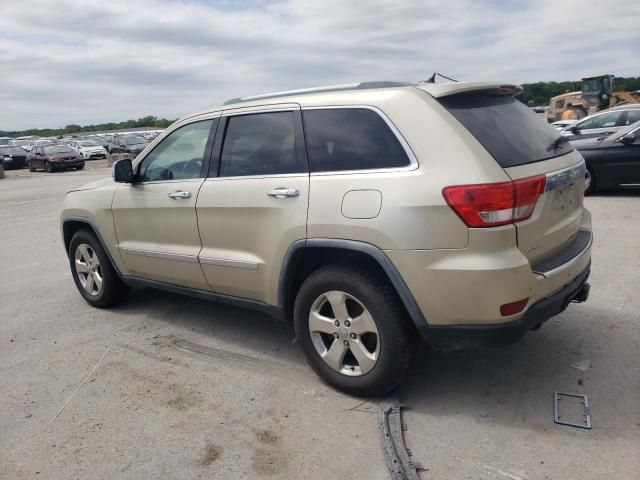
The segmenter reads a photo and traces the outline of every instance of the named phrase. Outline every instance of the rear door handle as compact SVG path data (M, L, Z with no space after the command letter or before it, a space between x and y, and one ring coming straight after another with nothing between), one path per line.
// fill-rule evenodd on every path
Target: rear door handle
M176 191L178 192L173 192L168 194L168 197L174 199L187 199L191 198L192 194L191 192L181 191Z
M278 187L268 192L267 195L273 197L279 198L292 197L297 197L300 195L300 191L297 189L282 187Z

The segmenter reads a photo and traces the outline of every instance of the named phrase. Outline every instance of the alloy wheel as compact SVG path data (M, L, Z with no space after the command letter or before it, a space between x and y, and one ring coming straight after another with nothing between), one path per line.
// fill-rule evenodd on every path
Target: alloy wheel
M75 266L76 274L80 283L86 292L92 296L96 296L100 294L103 287L103 278L102 269L96 253L90 245L83 243L78 245L75 252Z
M371 314L361 302L351 295L341 291L328 291L319 296L313 303L310 311L308 324L312 342L317 353L329 367L342 374L349 376L361 376L370 371L376 364L379 358L380 346L380 340L378 330Z

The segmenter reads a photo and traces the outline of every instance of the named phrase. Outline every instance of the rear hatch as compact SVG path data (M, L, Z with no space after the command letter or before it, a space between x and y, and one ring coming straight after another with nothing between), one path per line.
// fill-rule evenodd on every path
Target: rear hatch
M539 117L511 95L518 92L517 87L506 85L495 85L489 89L484 86L474 91L448 92L438 98L439 102L476 138L515 183L536 177L544 179L544 185L529 217L515 223L518 247L535 269L537 265L542 265L565 250L575 247L582 219L585 165L582 158L559 132L546 124L546 120Z

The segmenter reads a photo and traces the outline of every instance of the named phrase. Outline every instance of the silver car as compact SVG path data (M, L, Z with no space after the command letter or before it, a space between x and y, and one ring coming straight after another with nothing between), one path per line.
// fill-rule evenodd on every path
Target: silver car
M619 130L623 129L640 120L640 104L627 104L602 111L589 116L564 128L561 133L570 140L585 139L595 137L607 137Z

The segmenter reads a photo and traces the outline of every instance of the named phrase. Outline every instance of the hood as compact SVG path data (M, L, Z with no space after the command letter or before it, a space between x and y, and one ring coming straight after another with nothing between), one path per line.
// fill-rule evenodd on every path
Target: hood
M68 193L78 191L92 190L104 186L109 183L111 182L111 178L102 178L104 179L97 180L86 184L82 186L69 191Z
M79 148L79 150L84 151L99 151L101 152L105 149L101 146L84 146Z
M75 152L65 152L63 153L53 153L47 154L44 156L51 158L61 158L76 157L79 155Z

